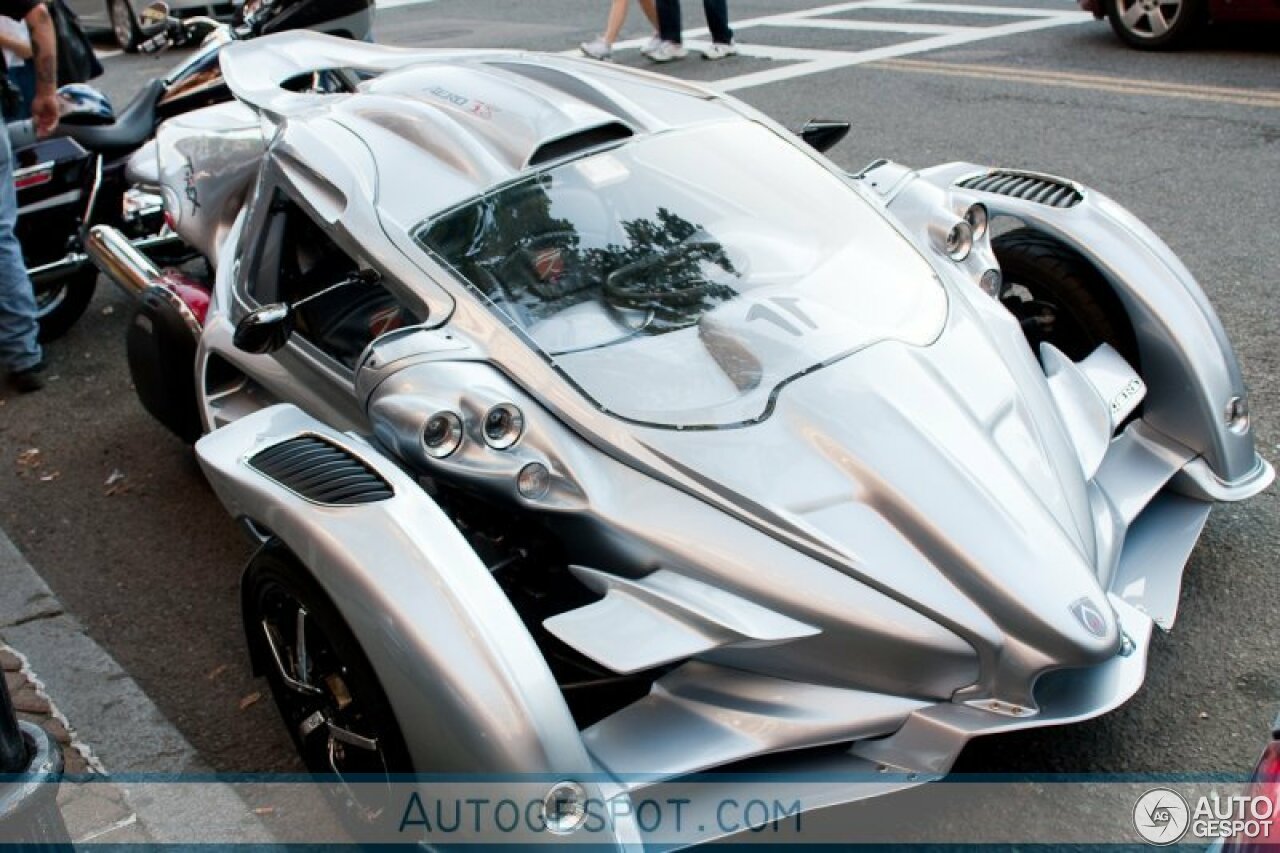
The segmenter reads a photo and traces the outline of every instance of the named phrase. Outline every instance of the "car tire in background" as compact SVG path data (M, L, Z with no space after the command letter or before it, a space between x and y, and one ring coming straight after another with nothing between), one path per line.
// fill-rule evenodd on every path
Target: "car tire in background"
M1204 0L1106 0L1105 7L1109 22L1116 35L1127 44L1138 49L1155 50L1169 50L1185 46L1201 31L1207 19L1207 7Z
M131 53L137 51L140 38L140 34L136 16L133 11L130 0L107 0L107 7L113 35L119 47L123 50Z

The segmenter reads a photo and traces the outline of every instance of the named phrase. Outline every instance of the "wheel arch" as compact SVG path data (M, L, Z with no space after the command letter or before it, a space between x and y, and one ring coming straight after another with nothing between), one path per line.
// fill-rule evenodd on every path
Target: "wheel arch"
M220 499L237 518L248 521L267 540L263 547L285 550L320 586L356 638L387 695L418 772L589 773L592 767L577 729L540 651L493 578L446 516L409 476L364 442L331 430L291 405L277 405L248 416L203 438L196 446L200 462ZM247 464L254 453L300 435L316 435L356 457L392 486L393 497L355 506L324 506L308 500Z
M1073 250L1100 273L1123 308L1135 335L1144 380L1148 387L1143 417L1147 423L1196 452L1204 464L1190 466L1180 485L1195 496L1235 499L1255 492L1271 481L1271 469L1255 450L1252 430L1228 424L1227 409L1233 399L1248 400L1242 372L1221 320L1192 274L1163 241L1131 213L1098 191L1051 176L1039 176L1073 188L1079 200L1069 206L1056 207L1022 198L960 187L958 183L991 170L970 163L951 163L908 174L898 164L886 163L862 175L867 180L883 169L882 191L891 210L913 180L923 180L944 191L958 211L980 200L994 217L1007 216Z

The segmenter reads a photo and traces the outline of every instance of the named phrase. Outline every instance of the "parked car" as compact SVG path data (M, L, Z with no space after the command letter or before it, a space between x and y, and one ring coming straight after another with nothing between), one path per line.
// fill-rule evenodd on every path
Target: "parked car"
M99 31L110 31L118 46L125 51L134 52L144 38L140 24L140 13L150 0L66 0L76 14L86 32ZM212 4L195 0L167 0L170 12L177 17L208 16L221 21L231 21L243 0Z
M411 772L544 780L548 829L611 842L644 838L630 803L667 781L769 755L774 772L824 772L797 802L809 807L891 792L944 774L971 737L1093 718L1126 701L1142 683L1153 628L1173 625L1183 568L1214 502L1244 500L1272 482L1273 468L1255 452L1243 378L1221 324L1191 274L1150 230L1098 191L1051 175L957 163L918 171L884 160L850 176L802 140L828 146L840 135L824 122L797 136L741 102L680 81L580 59L515 52L404 50L293 32L226 46L220 63L237 102L170 119L151 152L170 222L217 270L212 282L154 269L112 228L93 229L89 252L114 282L142 297L127 340L131 375L144 407L195 448L215 492L260 546L243 575L242 602L249 647L309 768L341 776ZM353 87L337 95L299 89L321 69L341 69ZM617 804L604 831L585 821L590 800Z
M1213 22L1280 22L1280 5L1272 0L1079 0L1080 6L1100 19L1105 15L1117 36L1127 44L1135 48L1153 50L1175 49L1186 45Z

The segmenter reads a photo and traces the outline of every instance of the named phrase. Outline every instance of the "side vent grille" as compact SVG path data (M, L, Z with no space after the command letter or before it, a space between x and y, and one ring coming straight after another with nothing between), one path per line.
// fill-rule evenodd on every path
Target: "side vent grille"
M307 435L285 441L259 452L249 459L250 466L302 497L316 503L332 505L358 505L392 498L394 493L390 485L364 463L343 449L317 436Z
M1082 202L1082 195L1068 183L1043 175L1009 171L993 171L963 180L956 185L968 189L1017 198L1059 208L1070 208Z

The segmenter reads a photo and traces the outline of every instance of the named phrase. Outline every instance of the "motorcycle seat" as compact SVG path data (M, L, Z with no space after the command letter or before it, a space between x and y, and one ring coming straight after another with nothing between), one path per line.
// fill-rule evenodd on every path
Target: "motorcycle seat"
M155 79L148 83L118 114L114 122L103 125L65 125L59 129L66 135L74 139L86 149L107 156L120 156L137 149L152 135L156 122L156 106L165 88L163 79Z

